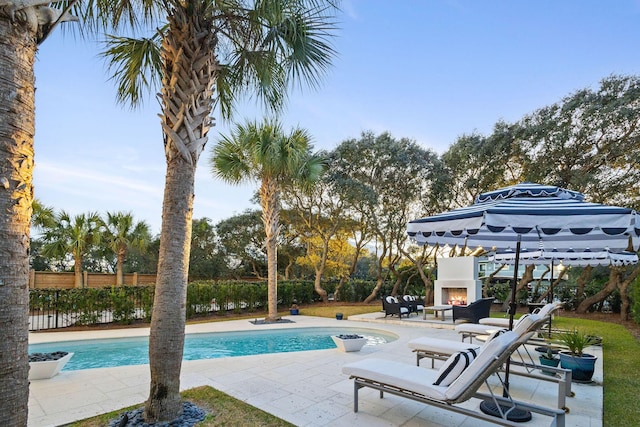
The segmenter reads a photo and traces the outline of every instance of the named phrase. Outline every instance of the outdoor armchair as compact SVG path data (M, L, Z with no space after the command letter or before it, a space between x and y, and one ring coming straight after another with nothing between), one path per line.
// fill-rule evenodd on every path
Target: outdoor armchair
M383 309L385 312L385 317L396 315L401 318L404 315L409 316L410 310L408 306L403 302L399 301L396 297L392 296L387 296L382 298Z
M491 308L494 298L484 298L477 300L466 306L453 305L453 321L460 320L467 320L473 323L478 323L481 318L489 317Z

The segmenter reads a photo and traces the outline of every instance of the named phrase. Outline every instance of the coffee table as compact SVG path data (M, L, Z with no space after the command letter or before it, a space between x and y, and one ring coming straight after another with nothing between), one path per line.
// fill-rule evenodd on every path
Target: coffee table
M451 310L452 310L452 305L439 305L437 306L429 306L424 309L426 310L430 310L434 311L435 317L438 318L438 314L440 311L441 315L441 321L445 321L445 312Z

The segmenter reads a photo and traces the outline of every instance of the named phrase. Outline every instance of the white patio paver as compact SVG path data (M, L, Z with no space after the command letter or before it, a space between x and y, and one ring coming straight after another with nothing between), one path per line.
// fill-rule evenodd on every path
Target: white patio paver
M246 320L189 325L187 333L298 327L331 326L379 329L399 336L397 341L373 347L366 346L358 353L342 353L336 349L225 358L183 362L181 388L186 389L202 385L209 385L299 426L459 426L464 427L488 425L477 420L391 395L379 400L378 391L361 388L359 413L353 413L353 381L341 372L341 365L367 357L383 358L415 365L415 356L406 345L409 340L423 336L460 340L447 322L429 322L413 317L411 321L382 320L379 313L342 321L304 316L290 316L296 323L275 325L253 325ZM31 381L28 426L33 427L56 426L143 402L148 397L149 377L148 365L60 372L54 379ZM567 427L602 427L602 357L601 347L592 352L599 356L593 385L573 384L575 396L566 400L570 411L566 419ZM549 383L511 376L511 390L517 398L531 400L543 406L553 406L557 400L554 393L557 389ZM105 331L36 333L30 335L30 343L125 336L148 335L148 329L123 329ZM522 426L546 425L549 418L535 418ZM477 409L478 402L474 400L466 404Z

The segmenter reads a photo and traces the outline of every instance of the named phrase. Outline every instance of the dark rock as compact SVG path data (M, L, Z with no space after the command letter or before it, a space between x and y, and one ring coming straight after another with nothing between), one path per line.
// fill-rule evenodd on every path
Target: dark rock
M49 353L35 353L29 354L29 362L53 361L61 358L67 355L69 352L60 351Z
M191 427L205 418L206 412L189 402L183 402L183 414L178 418L170 422L150 423L145 423L143 417L143 408L136 409L122 414L117 418L109 422L109 427Z

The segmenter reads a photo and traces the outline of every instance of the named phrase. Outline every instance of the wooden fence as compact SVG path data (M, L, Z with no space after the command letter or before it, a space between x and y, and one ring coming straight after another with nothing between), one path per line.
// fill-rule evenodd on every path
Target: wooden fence
M71 289L75 287L75 280L73 272L43 272L30 270L29 289L43 289L47 288L60 289ZM84 271L83 278L84 287L91 288L99 288L116 286L116 275L103 273L91 273ZM132 273L130 274L124 274L124 285L136 286L137 285L150 285L156 283L156 274L144 274Z

